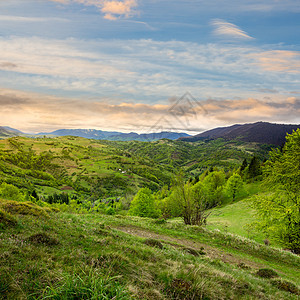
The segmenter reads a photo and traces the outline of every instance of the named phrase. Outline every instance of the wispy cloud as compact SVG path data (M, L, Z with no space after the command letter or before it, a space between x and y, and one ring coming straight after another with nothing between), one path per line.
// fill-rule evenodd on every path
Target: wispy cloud
M75 93L83 93L89 97L119 94L121 99L130 95L131 99L155 102L165 101L169 96L182 94L187 90L197 97L203 99L211 97L217 98L254 97L267 91L277 90L281 93L285 91L297 91L299 87L299 76L297 72L297 67L299 52L281 51L263 51L256 47L241 47L229 45L206 44L202 45L189 42L141 40L98 40L94 41L73 39L61 40L34 38L23 38L13 37L9 39L0 38L0 70L2 76L1 83L2 87L49 92L60 95L68 92ZM279 55L286 63L276 61L275 58L279 59ZM282 72L290 67L291 72Z
M257 54L250 55L258 60L257 64L261 66L264 69L268 71L281 72L296 73L300 73L300 53L295 51L276 50L264 51Z
M225 21L220 19L213 19L215 20L211 21L211 24L214 28L214 32L213 30L214 35L222 37L224 37L236 39L254 39L244 31L234 24Z
M34 23L41 22L69 22L69 20L63 18L49 17L25 17L21 16L5 15L0 15L0 21L19 22L30 22Z
M135 9L137 6L137 0L124 0L120 1L102 0L51 0L49 1L57 2L63 4L79 3L88 6L94 6L98 8L103 14L105 19L111 20L115 20L122 17L124 18L128 18L132 16L136 13Z

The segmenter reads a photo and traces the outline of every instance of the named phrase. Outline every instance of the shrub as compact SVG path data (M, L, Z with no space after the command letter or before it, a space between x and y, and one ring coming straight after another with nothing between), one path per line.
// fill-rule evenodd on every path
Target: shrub
M278 275L275 271L271 269L263 268L264 269L259 269L256 274L258 276L264 278L269 278L278 277Z
M294 284L290 282L285 280L276 279L271 281L271 283L277 287L277 288L294 294L299 295L300 295L300 291L298 287Z
M144 242L146 245L159 248L162 249L163 249L163 244L157 240L153 239L146 239Z
M59 244L59 241L55 238L49 236L48 234L44 233L38 233L33 235L28 238L29 241L35 244L42 244L50 246L57 245Z
M115 215L116 213L115 209L111 207L108 207L105 211L106 214L109 215Z
M138 192L132 201L130 205L130 209L129 212L130 214L142 217L151 217L153 218L158 217L159 213L155 208L155 200L150 189L148 188L143 188L138 191Z
M12 200L21 201L25 198L24 197L21 193L20 191L16 186L3 182L0 187L0 196L6 199Z
M4 225L4 227L7 226L13 226L17 224L17 220L12 216L8 213L0 209L0 224Z
M0 201L0 208L9 213L13 214L30 215L47 217L49 216L46 211L47 210L31 202L19 202L11 200L7 200L9 201Z
M201 249L200 250L196 250L192 248L184 248L185 251L190 254L194 256L204 255L206 254L203 250L205 249L201 247Z

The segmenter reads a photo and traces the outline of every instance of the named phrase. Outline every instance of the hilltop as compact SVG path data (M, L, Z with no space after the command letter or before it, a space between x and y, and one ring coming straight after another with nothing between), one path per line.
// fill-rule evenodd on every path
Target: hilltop
M253 142L266 144L270 144L280 146L285 142L285 138L287 133L291 134L293 130L297 130L300 126L300 125L295 125L279 124L264 122L256 122L258 123L242 124L237 124L227 127L222 127L209 130L197 135L190 137L186 137L180 138L181 141L192 142L209 139L215 139L222 138L226 140L231 140L238 139L245 142Z

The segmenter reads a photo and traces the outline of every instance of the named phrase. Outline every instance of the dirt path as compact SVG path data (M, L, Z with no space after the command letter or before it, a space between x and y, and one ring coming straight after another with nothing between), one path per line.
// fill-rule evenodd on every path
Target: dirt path
M115 227L113 228L128 234L145 238L149 238L156 239L162 242L178 248L191 248L195 250L199 250L203 249L207 256L213 259L219 259L226 263L237 265L241 264L257 269L261 267L261 265L252 261L247 260L226 252L220 249L212 247L206 244L204 244L187 239L172 237L166 235L155 233L151 231L139 228L132 226L126 226L122 227Z

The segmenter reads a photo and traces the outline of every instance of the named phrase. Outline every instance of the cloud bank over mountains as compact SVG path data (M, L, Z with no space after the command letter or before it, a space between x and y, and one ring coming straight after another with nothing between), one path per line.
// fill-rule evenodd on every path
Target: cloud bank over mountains
M169 112L173 102L169 104L152 104L123 102L118 104L110 104L113 99L103 99L84 101L74 98L62 98L18 91L0 89L0 104L2 112L1 122L26 132L37 133L42 128L49 131L61 128L63 123L65 128L92 128L106 130L117 128L121 131L129 132L133 130L140 133L149 132L150 129L155 130L156 126L160 131L186 131L194 134L213 127L237 123L253 122L262 120L282 123L289 119L289 123L299 123L300 107L300 97L280 98L268 101L251 98L243 99L228 99L224 100L208 99L199 102L199 105L191 106L186 103L181 104L176 114Z

